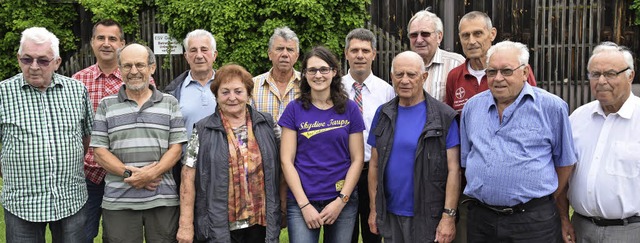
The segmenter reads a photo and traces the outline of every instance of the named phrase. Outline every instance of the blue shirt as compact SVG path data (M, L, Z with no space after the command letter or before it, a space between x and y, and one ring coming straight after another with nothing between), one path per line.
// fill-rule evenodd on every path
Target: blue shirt
M200 120L214 113L216 106L216 100L214 95L210 89L210 86L215 75L214 73L210 80L203 86L197 81L192 79L191 72L189 72L182 85L182 89L179 102L181 111L184 119L187 132L187 137L190 137L194 124Z
M414 216L414 170L408 168L414 168L416 152L421 133L416 131L422 131L425 125L427 118L427 107L423 101L416 105L408 107L398 106L393 144L387 165L384 172L385 180L385 196L387 204L387 211L396 215L405 216ZM459 134L457 122L453 120L446 139L446 149L459 145ZM373 119L371 127L372 132L377 125L381 111L379 106ZM375 136L369 136L367 143L373 147L376 146Z
M568 118L568 106L562 99L542 89L525 84L517 99L503 111L503 120L500 124L497 106L489 89L471 98L463 109L460 122L461 136L461 165L466 168L467 185L463 193L487 204L499 206L511 206L551 194L557 189L558 179L555 167L570 166L576 162L570 125Z

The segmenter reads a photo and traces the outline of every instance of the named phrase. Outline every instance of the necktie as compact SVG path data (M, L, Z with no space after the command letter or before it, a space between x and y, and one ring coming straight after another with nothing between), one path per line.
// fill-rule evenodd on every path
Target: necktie
M364 85L357 82L354 82L353 85L355 92L354 100L357 104L361 113L362 113L363 109L362 94L362 92L361 92Z

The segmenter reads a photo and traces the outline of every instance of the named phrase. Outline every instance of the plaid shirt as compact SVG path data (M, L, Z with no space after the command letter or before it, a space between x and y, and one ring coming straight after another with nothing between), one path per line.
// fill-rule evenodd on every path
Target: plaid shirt
M284 97L280 97L280 94L277 88L275 80L271 77L271 70L268 72L260 75L253 78L254 86L252 94L251 105L258 111L270 113L277 122L284 111L288 103L296 99L300 92L300 72L294 70L294 74L290 80L284 92Z
M101 71L97 64L94 64L74 74L72 78L79 80L86 86L89 93L90 100L92 103L93 111L95 112L101 99L110 95L117 94L123 82L119 69L115 69L114 72L108 75ZM93 149L91 147L84 158L84 171L87 179L91 180L94 184L100 184L104 179L107 172L94 161ZM155 85L153 78L151 78L150 83Z
M21 73L0 83L0 132L3 146L0 154L4 184L1 198L4 208L22 219L33 222L45 222L56 221L77 213L87 201L87 191L82 168L84 149L82 141L90 136L93 119L93 113L90 106L87 90L81 83L55 73L51 84L44 92L27 84Z

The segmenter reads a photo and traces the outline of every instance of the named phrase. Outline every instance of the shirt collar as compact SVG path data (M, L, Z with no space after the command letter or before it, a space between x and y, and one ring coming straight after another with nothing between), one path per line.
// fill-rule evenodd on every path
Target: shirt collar
M187 76L182 84L182 88L185 88L192 83L198 82L192 78L191 72L190 69ZM215 77L215 71L214 69L211 77L207 83L213 82L212 81Z
M521 91L516 99L512 104L519 104L526 101L527 100L525 96L527 96L531 97L531 100L534 101L536 100L536 93L534 92L534 88L525 81L524 85ZM489 103L488 110L491 110L491 108L496 108L497 106L495 99L491 98L492 102ZM493 96L492 95L490 90L486 90L490 94L487 95Z
M364 87L364 88L369 87L372 85L374 75L372 70L365 80L363 81ZM345 79L349 82L345 83L351 87L352 86L354 82L358 82L352 77L351 73L349 68L347 75L345 76L348 76L348 79Z
M292 77L290 78L289 83L293 82L297 84L299 84L299 83L301 79L301 73L297 71L294 68L294 73ZM268 81L271 80L272 82L276 82L274 81L271 75L271 72L273 68L272 68L268 71L267 76L267 77L261 80L260 81L259 86L261 86L268 85Z
M91 71L94 78L94 80L96 80L102 76L107 77L112 75L119 79L120 80L122 80L121 73L119 70L119 68L116 68L112 73L108 75L101 70L97 63L89 67L90 72Z
M430 65L429 66L433 65L433 63L437 63L441 64L444 63L443 59L442 50L439 48L438 47L433 57Z
M618 114L621 117L627 119L631 119L636 106L635 104L640 103L640 98L631 93L620 109L614 114ZM602 107L598 101L596 106L593 107L592 114L597 114L606 117L605 113L602 108Z

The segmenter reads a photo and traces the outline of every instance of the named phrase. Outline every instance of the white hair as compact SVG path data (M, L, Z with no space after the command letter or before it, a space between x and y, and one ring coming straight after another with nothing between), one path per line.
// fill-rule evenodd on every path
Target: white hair
M188 50L189 48L189 42L191 38L198 37L208 37L210 40L211 49L216 52L216 42L214 37L210 32L203 29L197 29L188 33L185 38L183 42L184 47Z
M625 46L618 45L615 43L611 42L603 42L594 48L591 56L588 61L588 66L590 66L593 58L599 54L612 52L616 52L622 55L624 60L629 68L629 70L625 71L627 78L629 78L634 68L633 53Z
M50 43L51 49L53 52L53 58L59 58L59 39L52 33L45 28L41 27L30 27L32 28L25 29L22 33L20 42L20 46L17 54L22 56L23 52L23 46L26 41L30 41L40 45L41 44Z
M520 65L527 64L528 64L529 54L527 46L519 42L506 41L502 41L490 47L487 53L487 66L488 64L490 59L493 54L498 51L510 50L511 51L517 51L518 53L518 60Z

